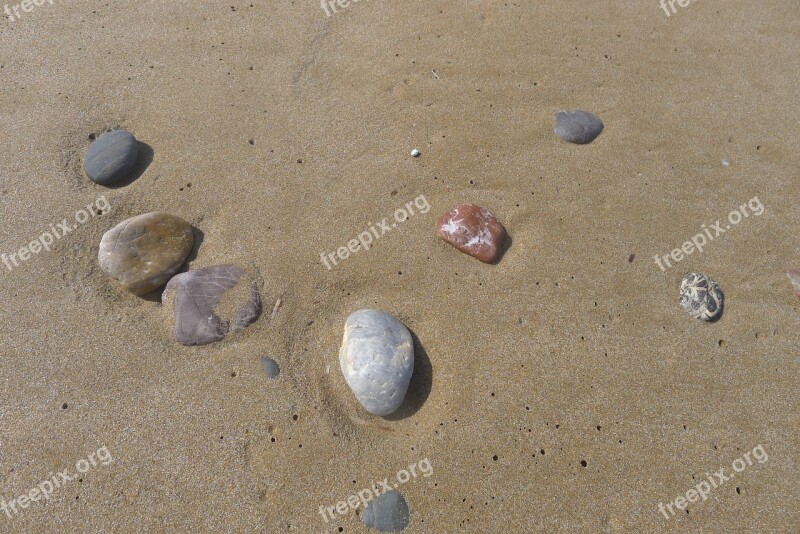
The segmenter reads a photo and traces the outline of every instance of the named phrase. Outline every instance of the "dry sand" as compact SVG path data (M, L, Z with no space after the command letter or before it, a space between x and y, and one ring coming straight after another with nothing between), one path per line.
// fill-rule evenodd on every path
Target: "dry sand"
M8 518L0 511L2 532L367 532L355 512L325 523L318 511L426 458L434 471L400 486L412 512L408 532L793 532L800 526L798 377L800 303L782 271L800 264L798 159L800 19L796 0L697 0L668 17L654 1L404 2L362 0L328 18L316 2L97 2L56 0L0 23L1 251L14 251L104 194L112 208L14 269L1 272L0 498L13 499L104 446L114 457ZM256 324L220 343L191 349L173 342L160 304L124 293L100 272L95 260L101 235L127 216L165 210L189 220L203 237L189 268L232 262L259 268L264 280L265 314ZM400 318L418 337L416 374L406 404L395 418L373 418L358 406L338 370L338 350L346 316L363 307L381 308ZM498 215L514 241L499 265L484 265L438 240L434 227L438 216L461 201L476 202ZM152 161L139 178L123 188L107 189L88 181L81 169L89 134L119 127L127 128L152 149ZM702 271L718 281L727 295L725 313L714 325L693 320L676 305L680 280L687 271ZM329 271L319 258L421 194L432 206ZM653 261L756 195L765 208L664 273ZM760 444L768 455L669 520L658 509ZM555 111L579 108L599 114L607 128L591 146L569 145L553 135ZM282 374L272 382L261 369L262 355L278 360ZM274 320L269 313L278 297L283 302Z

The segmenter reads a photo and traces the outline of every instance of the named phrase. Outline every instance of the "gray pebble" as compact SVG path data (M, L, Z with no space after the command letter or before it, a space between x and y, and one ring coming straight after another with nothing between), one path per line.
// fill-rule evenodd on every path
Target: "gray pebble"
M679 302L685 311L695 318L707 321L712 321L718 318L722 312L724 301L724 296L720 287L714 280L701 273L690 273L682 280L680 291Z
M362 406L370 413L381 416L389 415L398 409L405 397L414 368L414 352L411 334L401 322L391 315L383 311L364 309L352 313L347 319L339 357L341 370L348 385Z
M221 340L230 332L236 332L253 323L260 316L262 309L261 299L251 274L234 265L219 265L179 274L173 277L167 285L162 296L164 307L172 310L174 319L173 334L178 342L185 345L203 345Z
M87 151L84 163L85 172L92 181L102 185L111 185L128 177L136 165L138 154L138 142L132 134L124 130L116 130L101 135L91 144Z
M277 362L271 358L267 357L261 357L261 363L265 373L269 378L275 379L279 375L280 371L279 366Z
M577 110L573 111L562 111L556 114L556 119L555 134L566 141L577 144L586 144L592 142L601 132L604 126L601 120L595 115L586 111Z
M397 532L406 528L409 523L409 509L407 503L402 495L397 491L388 491L369 502L361 517L363 523L369 528L375 529L381 532Z

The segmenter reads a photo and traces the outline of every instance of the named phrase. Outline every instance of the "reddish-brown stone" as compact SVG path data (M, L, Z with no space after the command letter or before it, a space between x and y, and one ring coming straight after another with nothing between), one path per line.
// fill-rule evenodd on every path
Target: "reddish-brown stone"
M502 225L489 211L474 204L462 204L457 206L440 218L438 224L438 233L441 238L461 251L487 263L494 263L499 259L502 245L506 235L506 231Z

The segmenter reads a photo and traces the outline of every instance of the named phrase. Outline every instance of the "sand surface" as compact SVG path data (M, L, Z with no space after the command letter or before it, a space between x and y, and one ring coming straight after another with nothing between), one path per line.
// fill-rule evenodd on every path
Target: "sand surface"
M66 469L75 477L50 495L0 519L1 532L367 532L357 510L324 521L319 511L427 459L432 471L399 486L412 512L408 532L796 532L800 523L798 381L800 303L782 271L800 265L798 153L800 146L800 7L795 0L696 0L669 16L653 1L397 2L362 0L328 17L316 1L142 2L57 0L0 23L0 203L0 252L14 252L103 195L111 207L10 271L0 264L0 498L9 502ZM188 268L235 262L261 271L265 314L247 330L205 347L183 347L174 341L160 303L125 293L100 271L96 257L102 234L127 217L164 210L191 221L200 239ZM357 405L338 368L338 349L347 315L360 308L381 308L402 320L416 336L417 369L405 404L394 418L372 417ZM437 217L460 202L475 202L495 213L511 235L512 244L497 266L480 263L437 239ZM88 181L81 169L90 134L125 127L147 146L139 179L111 190ZM677 305L679 282L691 270L717 279L726 295L725 315L713 325L692 319ZM756 196L765 208L663 272L654 261ZM319 260L422 194L430 206L329 270ZM658 509L759 446L768 454L668 520ZM582 108L601 116L606 130L589 146L570 145L553 135L555 112ZM113 459L76 475L76 463L104 447ZM282 374L270 381L259 362L264 355L279 361Z

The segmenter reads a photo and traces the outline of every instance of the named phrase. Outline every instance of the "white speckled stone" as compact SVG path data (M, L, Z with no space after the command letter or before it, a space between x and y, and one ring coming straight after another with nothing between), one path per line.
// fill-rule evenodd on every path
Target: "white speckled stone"
M719 318L723 308L724 298L723 292L716 281L701 273L688 273L681 283L679 302L686 312L695 318L707 321L713 321Z
M339 357L341 369L346 382L362 406L373 415L386 416L397 410L402 403L408 388L413 371L414 363L413 341L410 332L401 322L391 315L379 310L364 309L352 313L347 319Z

